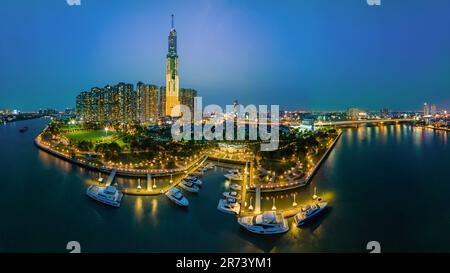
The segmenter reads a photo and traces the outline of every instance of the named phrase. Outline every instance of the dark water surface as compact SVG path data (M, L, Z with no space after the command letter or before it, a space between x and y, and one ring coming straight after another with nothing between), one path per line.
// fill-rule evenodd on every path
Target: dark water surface
M275 197L277 207L291 206L295 192L298 202L309 199L314 185L333 207L316 221L301 229L292 225L288 233L277 236L263 237L247 233L239 228L234 216L221 213L216 208L218 199L226 188L223 177L224 169L218 167L204 176L204 187L198 195L187 195L190 201L189 209L182 209L171 203L165 196L155 197L125 196L119 209L107 207L89 199L85 194L88 179L95 178L96 174L72 165L36 149L33 144L33 139L46 124L47 120L29 120L0 126L0 252L64 252L68 241L80 241L83 252L169 252L173 251L218 252L365 252L366 242L374 240L379 241L383 251L450 251L450 213L448 206L450 199L450 149L448 133L399 125L346 129L340 140L315 177L311 187L293 192L264 196L262 206L269 210ZM31 128L22 135L19 129L25 125Z

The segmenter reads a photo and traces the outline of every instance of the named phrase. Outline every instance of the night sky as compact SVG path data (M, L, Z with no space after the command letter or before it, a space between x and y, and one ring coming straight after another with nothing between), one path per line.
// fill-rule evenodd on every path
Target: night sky
M385 107L395 110L418 110L425 101L436 104L440 108L450 106L450 0L382 0L382 7L371 7L363 0L315 0L275 1L225 0L171 1L81 0L81 6L69 6L65 0L2 0L0 10L0 108L35 110L41 107L67 108L74 107L76 95L81 91L122 81L136 84L139 80L163 86L165 79L165 56L167 52L167 38L170 27L170 15L174 13L178 39L180 86L198 89L205 103L230 104L236 98L243 104L280 104L280 109L329 110L343 110L351 106L375 110Z

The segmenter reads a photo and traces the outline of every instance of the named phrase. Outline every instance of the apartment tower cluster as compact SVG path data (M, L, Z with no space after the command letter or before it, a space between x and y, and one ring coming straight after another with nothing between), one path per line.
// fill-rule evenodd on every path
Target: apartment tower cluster
M94 87L89 91L81 92L76 98L76 112L78 120L86 122L93 122L103 124L132 123L130 122L150 123L155 122L159 119L167 117L176 117L181 116L179 112L174 110L175 106L181 104L189 107L193 111L194 103L194 99L197 95L197 91L193 89L179 88L178 67L177 42L177 33L174 27L174 18L172 14L172 25L168 39L168 53L166 57L166 86L159 87L155 85L138 82L135 89L133 84L125 83L121 82L113 86L107 85L102 88Z

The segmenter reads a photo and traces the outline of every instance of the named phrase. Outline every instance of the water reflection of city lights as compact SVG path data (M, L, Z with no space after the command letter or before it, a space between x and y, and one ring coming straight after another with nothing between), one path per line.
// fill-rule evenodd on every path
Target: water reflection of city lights
M158 201L157 198L152 198L151 206L152 204L151 214L152 218L156 220L157 216L158 205Z
M143 198L141 197L137 197L135 201L134 214L137 221L137 222L141 222L143 215L144 217L143 208Z

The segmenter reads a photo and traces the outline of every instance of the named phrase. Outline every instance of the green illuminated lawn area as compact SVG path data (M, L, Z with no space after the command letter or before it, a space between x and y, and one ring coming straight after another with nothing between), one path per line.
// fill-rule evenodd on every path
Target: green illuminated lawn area
M64 134L68 139L76 141L83 141L81 140L96 142L111 142L114 136L114 133L109 132L107 135L104 130L87 130L85 131L69 132Z

